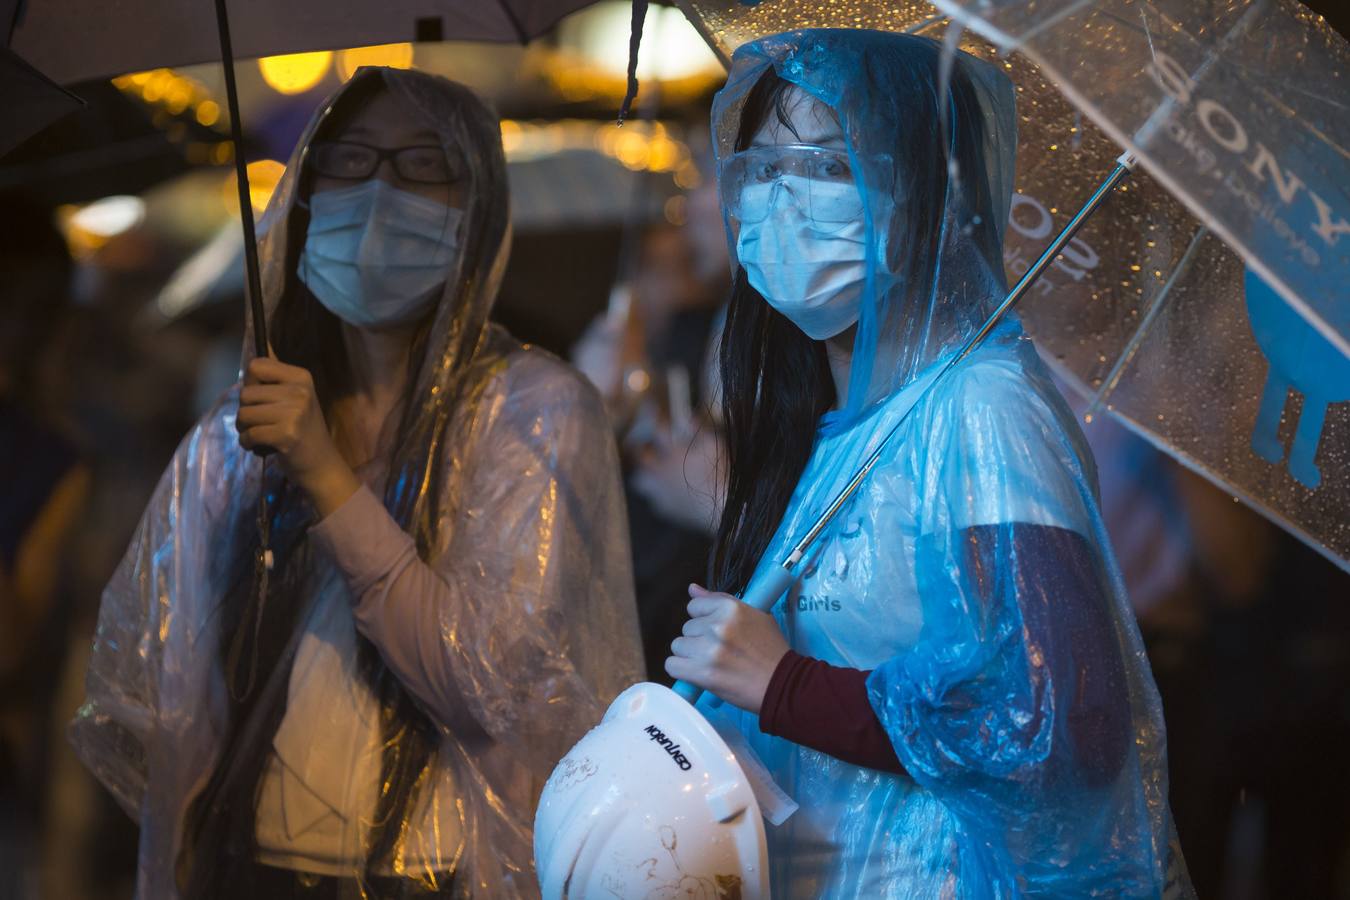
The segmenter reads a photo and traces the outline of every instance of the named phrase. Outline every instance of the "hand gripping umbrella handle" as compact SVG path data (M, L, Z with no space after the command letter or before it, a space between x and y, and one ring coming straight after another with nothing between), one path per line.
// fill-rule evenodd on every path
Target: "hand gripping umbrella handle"
M797 559L791 557L785 564L773 567L766 576L753 584L740 601L755 609L767 612L793 583L795 576L793 570ZM685 681L677 681L673 688L676 693L690 703L695 704L703 693L703 689Z

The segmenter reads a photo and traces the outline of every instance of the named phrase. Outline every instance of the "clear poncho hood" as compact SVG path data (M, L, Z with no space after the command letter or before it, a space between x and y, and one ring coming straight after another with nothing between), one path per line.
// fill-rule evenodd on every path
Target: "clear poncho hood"
M856 183L864 199L866 270L846 407L826 417L832 431L854 420L861 411L914 380L920 372L960 347L981 326L1007 291L1002 262L1002 238L1013 187L1016 129L1013 85L996 67L925 37L866 31L821 29L789 32L747 43L736 50L727 84L717 96L712 113L714 149L719 165L736 152L742 113L751 90L770 71L832 109L842 128ZM728 215L726 222L735 267L737 222Z
M256 764L257 753L231 753L230 726L267 745L256 813L259 848L265 830L293 832L299 859L271 864L349 878L383 877L417 881L440 896L537 897L530 844L534 804L553 764L642 672L618 460L602 402L580 375L542 351L522 345L488 321L510 244L506 172L497 117L464 87L420 72L363 68L315 114L264 214L260 259L266 310L274 324L302 289L294 273L309 214L301 200L306 154L348 92L382 85L462 160L468 181L459 253L419 344L393 448L355 471L368 489L345 557L335 559L309 504L280 471L240 448L235 422L239 388L228 391L185 437L155 490L121 564L103 595L84 704L70 730L78 754L140 826L138 896L158 899L182 896L185 837L193 804L224 766ZM281 723L262 718L263 701L236 716L233 670L222 650L237 629L238 583L252 572L260 491L273 500L274 585L288 585L286 596L269 595L261 634L289 607L297 611L276 664L258 677L257 697L282 697ZM430 747L413 771L411 799L377 825L396 837L391 853L364 857L389 786L387 765L411 743ZM377 593L352 576L352 565L372 565L378 546L393 547ZM396 591L403 577L414 577L418 591ZM416 688L400 667L426 673ZM365 526L378 530L380 540L362 541ZM406 719L408 704L424 718Z
M499 122L495 114L469 89L449 80L413 70L363 66L318 108L297 144L260 224L260 261L264 306L271 322L280 304L287 301L287 287L296 285L295 271L310 216L305 199L308 156L316 139L322 137L330 117L351 93L382 88L397 97L420 125L434 133L447 154L459 157L464 163L466 200L458 258L453 262L425 338L424 355L408 412L414 425L403 444L405 450L421 449L426 457L395 459L392 470L400 470L397 509L404 512L426 492L426 472L438 450L436 435L443 430L447 413L467 389L465 378L489 335L489 315L495 302L510 250L509 190ZM251 307L246 307L247 325L241 370L253 356Z

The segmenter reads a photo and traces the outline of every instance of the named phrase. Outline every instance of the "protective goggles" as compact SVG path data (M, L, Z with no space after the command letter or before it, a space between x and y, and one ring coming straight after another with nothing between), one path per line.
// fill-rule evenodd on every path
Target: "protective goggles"
M846 151L810 145L772 145L751 148L728 157L719 165L719 188L723 205L731 217L744 223L763 222L775 205L782 202L781 192L787 192L804 215L819 223L839 224L862 218L864 202L854 170L854 163ZM881 154L872 154L860 158L867 164L872 177L889 178L892 171L891 157ZM875 189L890 192L886 185L874 185Z

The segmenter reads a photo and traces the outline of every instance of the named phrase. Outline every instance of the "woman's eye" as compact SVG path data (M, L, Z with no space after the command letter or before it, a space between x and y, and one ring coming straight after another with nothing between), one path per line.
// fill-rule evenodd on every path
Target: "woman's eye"
M427 148L403 153L400 160L400 166L406 174L420 179L427 180L447 181L452 180L446 157L443 152L433 148Z
M435 166L435 155L425 152L416 152L406 155L407 164L418 170L428 170Z
M774 180L779 176L779 169L775 164L769 163L761 163L754 171L755 179L760 182L766 182Z
M848 165L845 161L837 157L823 159L819 165L818 171L822 176L833 179L841 179L847 177L850 172Z
M368 155L360 150L353 148L344 148L336 154L336 164L341 168L345 170L358 170L364 167L368 161Z

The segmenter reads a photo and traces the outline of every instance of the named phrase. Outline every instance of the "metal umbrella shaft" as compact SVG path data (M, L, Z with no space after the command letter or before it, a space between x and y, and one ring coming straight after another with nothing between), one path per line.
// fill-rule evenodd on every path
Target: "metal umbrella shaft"
M267 357L269 348L266 332L265 310L262 296L255 228L250 191L243 151L242 131L226 0L214 0L230 120L230 128L243 233L247 291L251 310L255 354L260 357Z
M226 0L214 0L222 62L225 80L245 257L246 287L251 313L255 355L260 358L270 356L250 190L244 157L242 131ZM241 697L253 691L257 662L257 633L260 628L269 587L270 573L273 567L273 555L270 545L270 517L267 483L267 458L271 448L258 448L254 451L261 457L263 470L260 477L256 519L259 545L254 562L253 596L250 605L253 616L254 651L248 662L247 679ZM240 663L238 650L242 645L237 640L230 654L230 690L235 692ZM241 632L249 627L246 621Z
M976 333L942 367L923 391L928 391L982 342L1025 294L1030 286L1054 260L1111 192L1133 169L1135 162L1133 155L1127 152L1120 156L1114 169L1024 274ZM795 568L808 550L880 461L887 446L905 423L917 402L903 414L853 476L787 556L744 594L741 601L758 610L767 611L795 580ZM691 703L696 703L704 689L682 680L674 685L675 692Z

